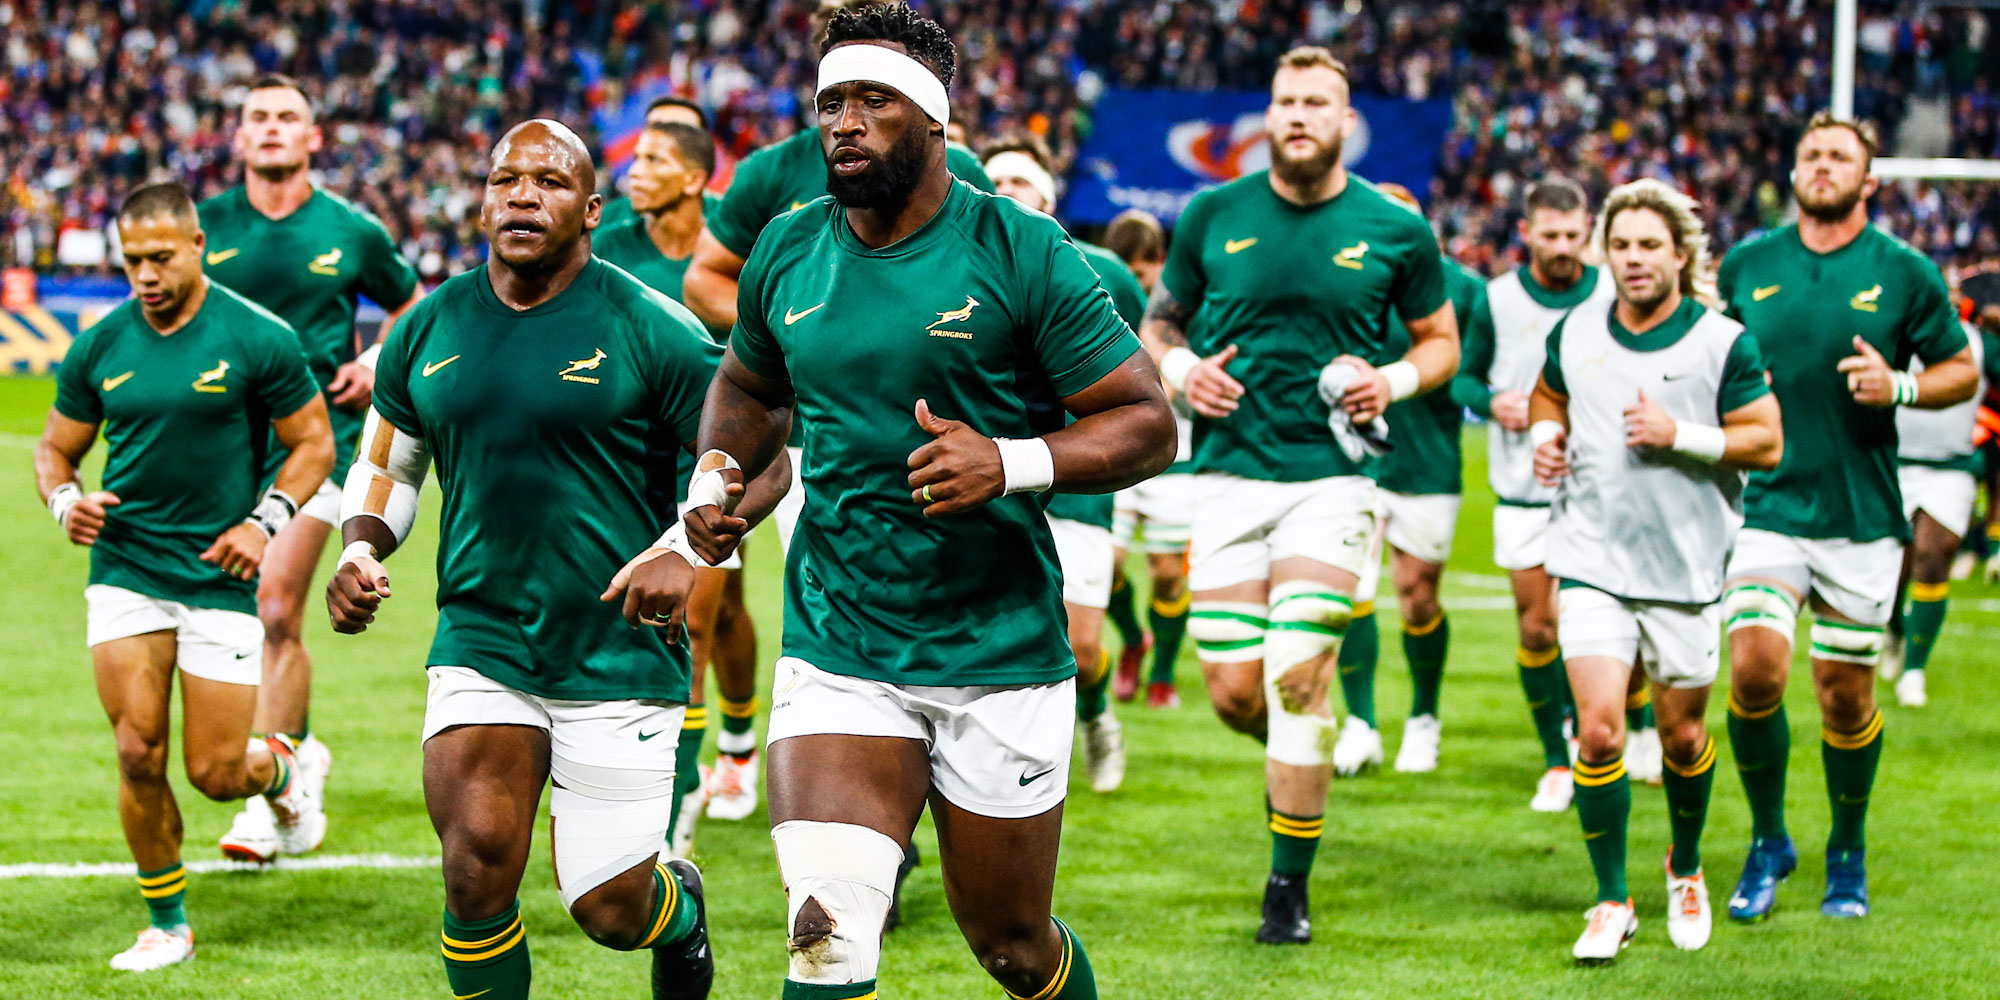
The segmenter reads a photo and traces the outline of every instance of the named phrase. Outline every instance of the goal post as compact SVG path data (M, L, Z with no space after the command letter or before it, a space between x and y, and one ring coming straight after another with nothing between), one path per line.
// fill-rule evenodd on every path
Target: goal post
M2000 181L2000 160L1952 158L1876 157L1872 163L1872 173L1884 180L1924 179L1946 181ZM1831 109L1835 115L1844 118L1853 118L1857 44L1858 0L1836 0L1833 39Z

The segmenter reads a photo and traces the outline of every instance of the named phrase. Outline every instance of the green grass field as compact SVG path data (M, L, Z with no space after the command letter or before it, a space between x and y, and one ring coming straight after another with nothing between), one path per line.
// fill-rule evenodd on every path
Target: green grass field
M1994 919L1981 901L2000 893L1990 835L2000 723L1971 704L2000 671L1987 643L2000 639L2000 592L1961 582L1932 672L1932 708L1887 708L1887 744L1871 827L1874 916L1839 924L1818 915L1825 814L1816 712L1802 668L1793 685L1792 823L1804 861L1765 926L1719 925L1707 951L1684 955L1667 944L1659 863L1668 835L1661 791L1635 788L1631 868L1641 936L1614 968L1579 971L1567 957L1593 889L1575 819L1527 810L1539 762L1513 667L1512 619L1494 586L1483 470L1475 467L1445 602L1455 608L1441 770L1425 777L1383 772L1335 784L1314 884L1315 943L1279 950L1251 942L1270 843L1261 818L1261 750L1212 718L1191 655L1183 656L1179 711L1119 706L1131 757L1125 789L1100 797L1074 776L1056 907L1087 942L1103 996L1160 998L1443 997L1758 997L1969 997L1998 993ZM412 867L194 875L187 901L201 948L194 963L137 977L105 967L143 925L145 910L129 877L0 877L0 997L446 997L437 945L442 894L435 864ZM62 541L33 495L28 454L54 390L50 380L0 377L0 447L12 472L0 478L0 577L7 581L0 674L0 754L13 776L0 785L0 863L129 862L116 822L113 742L91 689L81 598L87 555ZM437 850L420 801L418 736L433 608L435 534L428 520L391 567L397 595L367 636L338 637L315 615L309 641L317 657L314 725L337 756L327 803L334 822L322 854L427 857ZM745 823L704 823L696 853L707 874L721 998L776 998L784 971L784 903L762 813ZM919 832L927 860L904 892L905 926L887 940L880 991L892 998L999 997L951 925L934 866L934 834ZM645 997L646 959L592 946L562 913L542 844L522 890L541 997ZM1747 810L1725 754L1706 844L1711 891L1720 910L1747 843ZM772 538L753 544L749 584L766 669L778 652L779 565ZM1379 699L1391 757L1409 694L1390 600L1386 604ZM212 859L235 806L202 801L180 783L189 861ZM1724 743L1719 694L1709 720Z

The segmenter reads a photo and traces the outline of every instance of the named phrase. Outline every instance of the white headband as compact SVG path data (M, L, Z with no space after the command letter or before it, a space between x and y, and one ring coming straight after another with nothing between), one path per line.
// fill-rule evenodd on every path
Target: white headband
M1055 178L1031 156L1024 152L1010 150L996 154L987 161L984 168L989 177L996 180L1003 177L1013 178L1025 181L1044 198L1046 213L1053 213L1057 200Z
M895 89L916 104L928 117L942 125L949 122L949 103L945 86L933 72L914 59L880 45L868 44L849 44L833 49L824 56L819 66L816 95L838 84L862 81L877 83Z

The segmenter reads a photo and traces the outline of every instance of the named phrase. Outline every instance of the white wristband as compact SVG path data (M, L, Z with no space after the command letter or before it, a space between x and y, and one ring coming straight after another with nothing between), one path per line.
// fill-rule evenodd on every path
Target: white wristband
M1721 427L1686 421L1676 421L1671 451L1713 464L1720 461L1726 450L1726 435Z
M253 524L265 532L268 538L274 537L292 520L298 509L297 502L283 492L274 488L267 491L253 510L245 519L245 523Z
M1421 373L1413 363L1405 360L1400 360L1377 369L1388 382L1391 400L1400 401L1415 395L1421 387Z
M1021 439L993 438L999 453L1006 494L1022 492L1043 492L1054 484L1053 457L1046 441L1039 437Z
M1543 444L1556 438L1564 433L1564 429L1559 422L1551 420L1536 421L1528 430L1530 442L1537 449Z
M1169 349L1160 362L1159 367L1163 381L1178 392L1184 392L1186 379L1193 368L1201 363L1202 358L1186 347L1177 347Z
M1915 404L1920 393L1916 375L1906 371L1894 370L1890 375L1892 390L1892 406L1903 406Z
M682 513L704 506L714 506L726 513L733 509L734 502L728 495L726 482L722 474L724 470L741 470L739 463L729 454L718 449L711 449L699 457L689 483L688 498L683 508ZM722 459L719 463L711 460L716 457Z
M73 482L60 484L48 497L48 508L58 525L66 527L66 518L68 514L83 497L79 486Z
M361 558L376 559L376 551L372 543L364 540L357 540L346 545L340 555L337 567L356 562Z

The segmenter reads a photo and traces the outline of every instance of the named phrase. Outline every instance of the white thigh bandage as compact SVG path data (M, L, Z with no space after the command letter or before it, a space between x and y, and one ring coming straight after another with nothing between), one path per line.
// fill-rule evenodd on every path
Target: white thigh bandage
M1308 767L1330 764L1335 727L1331 718L1318 715L1317 706L1289 700L1279 682L1291 670L1317 658L1335 656L1352 616L1352 600L1324 584L1310 581L1288 581L1274 586L1270 592L1269 629L1266 633L1264 683L1268 715L1267 757L1280 763Z
M880 955L880 940L903 851L893 839L861 825L794 820L778 824L772 832L781 878L788 896L789 979L799 983L830 985L864 982L876 978Z
M364 425L360 449L344 483L339 519L343 523L359 516L373 516L385 522L399 543L407 538L416 518L419 493L431 460L423 440L388 423L371 406Z
M1774 587L1759 583L1749 582L1731 585L1725 595L1723 604L1726 632L1733 633L1740 629L1755 627L1767 628L1777 632L1789 644L1795 633L1798 609L1790 596Z
M589 892L665 850L665 838L672 812L673 771L608 768L553 759L550 807L553 830L553 849L559 890L566 909Z
M1196 601L1189 606L1188 633L1195 641L1200 661L1208 663L1237 663L1258 661L1264 657L1267 625L1266 605L1242 602Z
M1885 644L1885 631L1883 627L1824 621L1816 621L1810 628L1811 658L1858 664L1873 668L1877 663Z

